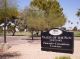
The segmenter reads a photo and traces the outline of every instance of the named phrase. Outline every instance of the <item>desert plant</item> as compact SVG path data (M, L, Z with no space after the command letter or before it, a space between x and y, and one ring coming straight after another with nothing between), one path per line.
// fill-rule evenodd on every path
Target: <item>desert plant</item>
M10 45L6 43L7 44L3 43L0 43L0 52L6 52L11 46Z

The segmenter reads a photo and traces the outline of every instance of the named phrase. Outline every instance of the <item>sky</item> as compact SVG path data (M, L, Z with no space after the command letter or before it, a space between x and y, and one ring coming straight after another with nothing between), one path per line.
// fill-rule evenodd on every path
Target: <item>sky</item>
M70 29L74 27L75 26L77 26L78 29L80 29L80 21L78 17L76 16L76 12L77 12L79 8L80 10L80 0L58 0L60 4L60 5L63 9L63 12L67 19L67 20L64 26L65 27L68 29ZM18 2L19 9L24 9L24 8L29 6L31 1L32 0L18 0L19 4ZM69 24L68 21L69 19L72 23L73 21L73 24ZM75 23L79 22L79 24L78 25Z
M76 15L77 12L80 7L80 0L59 0L59 2L61 6L63 9L63 11L68 21L69 20L73 22L73 24L72 25L67 22L66 21L66 25L64 25L68 28L72 28L71 27L77 26L78 29L80 29L80 21L78 17ZM78 25L75 23L79 22L79 24Z

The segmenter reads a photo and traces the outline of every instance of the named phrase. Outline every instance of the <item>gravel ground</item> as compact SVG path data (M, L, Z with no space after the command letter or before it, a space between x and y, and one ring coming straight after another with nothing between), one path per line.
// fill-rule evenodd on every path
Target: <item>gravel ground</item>
M32 41L33 40L27 40L28 38L31 39L29 37L23 36L13 36L15 37L8 36L7 38L7 42L11 45L13 46L6 52L16 52L16 51L20 53L22 55L16 58L15 57L13 58L9 58L12 59L55 59L56 56L69 56L73 59L80 59L80 40L75 40L74 43L74 53L72 54L60 53L56 52L58 53L54 52L51 52L41 51L41 46L40 42L41 44L40 40L36 40ZM3 40L3 37L0 37L0 41L2 44ZM77 39L76 37L75 39ZM38 39L38 38L37 37L37 39ZM78 39L79 39L79 38L78 37Z

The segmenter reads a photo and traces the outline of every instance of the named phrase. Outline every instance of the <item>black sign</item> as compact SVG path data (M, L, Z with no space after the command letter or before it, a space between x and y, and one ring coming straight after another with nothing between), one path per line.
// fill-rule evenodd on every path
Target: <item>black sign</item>
M74 37L73 32L67 32L62 30L56 29L52 29L52 30L44 32L41 32L41 50L46 51L60 52L69 53L73 53L74 49Z

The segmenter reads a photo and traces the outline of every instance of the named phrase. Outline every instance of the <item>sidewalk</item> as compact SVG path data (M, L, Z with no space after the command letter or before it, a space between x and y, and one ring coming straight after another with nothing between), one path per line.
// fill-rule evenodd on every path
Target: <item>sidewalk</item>
M73 59L80 59L80 41L76 40L75 39L74 46L74 53L72 54L61 53L51 52L41 51L41 46L40 41L36 41L36 40L32 42L30 41L29 41L26 43L25 44L13 45L12 48L11 48L7 51L9 52L13 51L12 52L18 51L21 55L18 59L55 59L56 56L69 56ZM16 59L15 57L14 59Z

